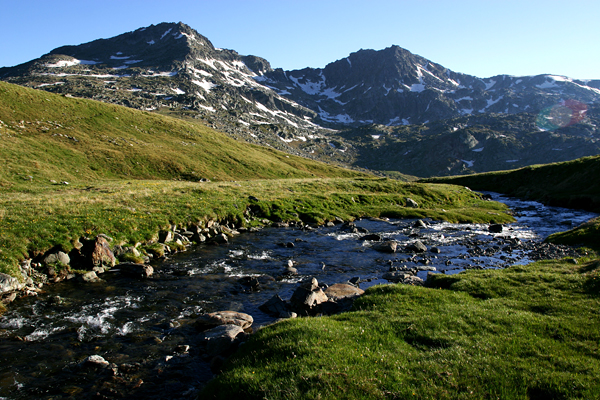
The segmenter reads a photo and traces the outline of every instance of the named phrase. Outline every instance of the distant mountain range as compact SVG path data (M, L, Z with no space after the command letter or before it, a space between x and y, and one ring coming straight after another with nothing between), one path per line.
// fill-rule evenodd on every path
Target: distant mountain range
M267 60L256 56L243 56L234 51L215 48L208 39L183 23L162 23L110 38L73 46L62 46L35 60L14 67L0 68L0 80L71 96L82 97L185 118L196 118L241 140L273 147L294 154L344 165L423 176L442 175L499 170L538 163L561 161L599 153L600 80L583 81L555 75L517 77L504 75L484 79L455 72L397 46L378 51L360 50L321 69L308 68L291 71L272 68Z

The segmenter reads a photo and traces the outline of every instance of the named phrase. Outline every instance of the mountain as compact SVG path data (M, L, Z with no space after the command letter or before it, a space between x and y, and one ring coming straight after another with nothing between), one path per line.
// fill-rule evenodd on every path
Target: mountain
M600 101L600 81L579 81L556 75L544 75L521 77L502 75L484 79L465 74L457 73L397 46L393 46L380 51L361 50L344 59L331 63L323 69L307 69L284 72L280 70L267 72L257 79L265 84L276 89L281 94L317 112L319 123L357 126L372 123L387 125L400 125L417 124L466 115L489 113L510 114L537 111L554 105L565 99L574 99L587 104Z
M14 67L0 69L0 80L66 95L88 98L143 110L169 113L201 119L208 125L251 143L266 145L295 154L307 155L322 148L324 153L334 153L325 142L315 141L317 149L305 149L299 153L291 143L291 136L304 145L308 134L314 139L321 139L325 130L311 121L316 115L313 111L279 95L256 81L256 77L271 69L268 61L254 56L241 56L235 51L215 48L209 40L184 24L162 23L107 39L102 39L76 46L60 47L33 61Z
M71 96L89 98L148 111L196 119L237 139L282 150L295 155L346 165L429 176L505 169L508 161L522 163L564 161L566 156L575 158L598 153L596 105L600 102L600 81L583 81L555 75L516 77L505 75L483 78L455 72L397 46L378 51L360 50L321 69L309 68L291 71L273 69L267 60L257 56L243 56L232 50L215 48L208 39L183 23L162 23L110 38L73 46L62 46L35 60L18 66L0 69L0 80ZM501 152L479 160L494 147ZM474 154L481 146L475 143L489 143L480 154ZM492 147L492 137L502 144Z

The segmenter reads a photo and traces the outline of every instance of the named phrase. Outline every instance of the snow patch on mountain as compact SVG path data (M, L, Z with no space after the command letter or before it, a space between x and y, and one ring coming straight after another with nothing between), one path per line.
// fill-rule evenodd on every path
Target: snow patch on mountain
M204 80L200 81L196 80L192 80L192 84L193 83L203 88L206 92L210 92L213 89L218 86L217 84Z
M172 28L169 28L168 30L163 33L160 39L161 40L166 36L172 31Z
M100 63L96 61L84 60L79 60L74 58L70 60L60 60L55 63L48 63L44 65L45 67L50 68L60 68L73 66L78 65L94 65Z

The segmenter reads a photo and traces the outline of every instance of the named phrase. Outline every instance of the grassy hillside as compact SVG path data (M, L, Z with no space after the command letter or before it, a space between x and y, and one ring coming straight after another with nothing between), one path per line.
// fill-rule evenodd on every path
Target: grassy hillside
M552 205L585 209L592 211L600 212L600 156L582 158L572 161L551 164L531 166L515 170L485 173L473 175L424 179L423 182L437 182L464 185L476 190L494 191L518 197L540 201Z
M359 177L359 173L237 141L193 121L186 121L89 100L70 98L0 82L0 159L5 163L0 172L0 185L7 188L27 180L48 185L51 181L88 182L100 179L176 179L196 181L201 179L224 180L275 178L332 177Z

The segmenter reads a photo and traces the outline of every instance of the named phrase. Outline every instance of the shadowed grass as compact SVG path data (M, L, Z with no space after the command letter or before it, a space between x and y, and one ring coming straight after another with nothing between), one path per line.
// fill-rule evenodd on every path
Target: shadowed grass
M579 208L600 213L600 156L592 156L566 162L531 166L515 170L494 172L454 177L435 178L423 179L422 182L437 182L469 186L471 188L477 190L495 191L517 197L540 201L552 205L573 208Z

